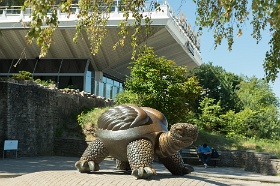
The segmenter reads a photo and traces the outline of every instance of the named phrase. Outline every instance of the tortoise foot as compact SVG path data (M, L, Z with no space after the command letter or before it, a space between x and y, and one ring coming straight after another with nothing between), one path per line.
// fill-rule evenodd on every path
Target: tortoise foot
M80 160L76 162L75 165L75 166L80 173L88 173L92 171L99 171L100 168L98 163L93 162L95 161Z
M185 164L183 170L183 172L186 174L190 174L188 173L194 172L194 169L191 165Z
M132 170L132 175L136 177L138 179L146 179L154 175L156 175L156 171L153 168L149 167L139 167L139 168Z
M168 157L162 158L159 157L159 159L170 172L174 175L178 175L183 176L183 175L188 174L194 171L193 167L187 164L184 164L183 160L179 152L178 152L174 154L173 155Z

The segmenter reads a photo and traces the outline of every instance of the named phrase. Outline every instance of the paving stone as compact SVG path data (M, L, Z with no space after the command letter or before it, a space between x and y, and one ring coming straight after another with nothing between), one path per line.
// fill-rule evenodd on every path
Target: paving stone
M225 167L221 167L205 169L201 166L194 167L196 171L184 176L174 176L169 173L162 164L156 163L152 166L157 170L157 175L147 180L137 179L135 177L131 176L129 171L119 171L114 168L115 164L113 160L107 159L101 163L101 170L95 173L85 174L79 173L74 167L74 162L78 160L78 158L70 157L32 157L28 158L24 158L4 160L0 160L0 186L99 186L169 186L196 186L229 185L249 185L253 183L256 185L280 185L280 176L267 176L245 171L241 169ZM10 175L12 177L16 175L22 175L14 178L6 178Z

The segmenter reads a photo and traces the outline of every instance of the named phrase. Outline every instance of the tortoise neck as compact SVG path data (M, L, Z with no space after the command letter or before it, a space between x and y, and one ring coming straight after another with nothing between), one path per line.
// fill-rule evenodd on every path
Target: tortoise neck
M162 133L159 138L159 144L157 152L158 156L162 158L168 157L174 154L179 151L179 150L183 148L191 145L192 143L192 141L183 141L179 139L174 138L174 137L170 131L164 133Z

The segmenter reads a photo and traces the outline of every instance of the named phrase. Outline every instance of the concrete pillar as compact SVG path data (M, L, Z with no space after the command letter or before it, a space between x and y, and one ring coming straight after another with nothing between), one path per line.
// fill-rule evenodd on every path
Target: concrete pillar
M103 72L101 71L95 71L95 80L101 82L102 82L103 76Z

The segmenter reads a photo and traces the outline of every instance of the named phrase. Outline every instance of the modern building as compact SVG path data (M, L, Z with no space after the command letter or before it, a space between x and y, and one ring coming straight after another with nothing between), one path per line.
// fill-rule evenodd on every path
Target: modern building
M34 41L32 45L27 44L25 37L28 28L24 26L31 20L30 14L31 10L29 9L22 11L20 7L14 6L0 6L0 77L8 77L22 70L31 72L34 78L39 78L45 80L51 79L55 81L60 88L72 87L106 97L114 99L115 95L123 89L122 84L125 80L126 76L130 73L128 66L131 61L132 47L128 44L123 47L118 47L114 51L112 46L118 41L118 25L123 16L122 12L119 11L119 0L115 0L115 5L112 9L107 27L108 33L99 51L96 55L92 55L90 51L90 44L86 32L82 32L77 44L73 42L79 9L77 5L72 7L73 14L69 17L58 10L58 15L60 23L53 36L53 42L46 57L39 59L39 55L40 51ZM169 5L167 1L158 1L163 11L157 12L153 11L152 1L147 1L144 13L152 17L152 33L145 41L146 33L142 32L139 38L143 43L153 47L157 56L164 56L168 59L175 61L177 65L187 65L189 69L200 66L202 62L200 55L200 50L199 39L191 29L191 27L182 15L178 17Z

